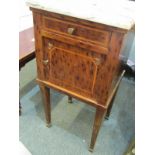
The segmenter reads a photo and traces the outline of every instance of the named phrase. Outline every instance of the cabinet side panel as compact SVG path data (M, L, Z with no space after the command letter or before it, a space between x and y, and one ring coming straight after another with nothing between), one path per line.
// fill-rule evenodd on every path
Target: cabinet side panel
M44 77L43 70L43 66L42 59L43 61L42 42L41 34L42 22L42 15L39 13L37 13L33 11L33 17L34 29L35 45L36 63L37 61L37 76L39 79L43 79Z
M105 105L106 103L106 101L109 95L110 89L112 87L113 79L115 79L116 73L118 72L120 65L119 55L121 46L122 44L124 34L117 32L113 32L112 35L111 40L109 46L109 52L106 59L105 65L104 67L102 66L99 68L96 80L96 83L94 91L95 98L97 99L100 104Z

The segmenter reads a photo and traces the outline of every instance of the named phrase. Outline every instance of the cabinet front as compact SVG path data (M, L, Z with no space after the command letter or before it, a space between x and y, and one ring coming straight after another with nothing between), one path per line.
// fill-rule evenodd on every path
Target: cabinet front
M46 36L42 37L43 53L43 61L44 79L49 82L78 94L93 98L93 93L96 81L96 77L98 72L98 68L102 65L103 66L105 59L105 55L100 53L95 52L88 49L79 47L75 45L74 41L69 43L67 43L56 38L52 39L54 38L44 37Z

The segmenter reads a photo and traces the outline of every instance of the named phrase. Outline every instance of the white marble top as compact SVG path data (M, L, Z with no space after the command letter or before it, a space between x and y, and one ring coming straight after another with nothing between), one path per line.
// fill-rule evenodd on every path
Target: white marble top
M134 24L135 3L136 2L124 0L27 0L26 4L31 7L35 8L49 11L74 17L91 21L108 25L128 30L131 29Z

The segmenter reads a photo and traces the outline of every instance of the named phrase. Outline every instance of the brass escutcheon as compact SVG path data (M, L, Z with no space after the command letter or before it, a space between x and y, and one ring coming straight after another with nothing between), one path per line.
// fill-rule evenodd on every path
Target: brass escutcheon
M53 45L52 43L48 43L48 49L50 49L54 46Z
M96 66L97 64L98 66L101 62L102 61L98 58L94 58Z
M67 33L68 31L68 34L72 35L74 33L75 29L76 28L68 28Z
M43 64L46 65L47 65L49 61L47 60L43 60Z

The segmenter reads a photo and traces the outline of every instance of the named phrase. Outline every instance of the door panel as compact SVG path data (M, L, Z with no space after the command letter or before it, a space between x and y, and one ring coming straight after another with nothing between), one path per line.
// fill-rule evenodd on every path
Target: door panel
M72 46L68 44L52 39L45 37L43 37L44 58L48 59L49 63L44 67L45 79L50 82L57 85L82 95L89 96L93 96L93 90L95 85L98 68L102 62L103 65L104 61L104 57L100 54L84 49Z
M93 87L93 83L97 68L93 60L94 59L88 58L90 57L83 56L79 54L76 54L70 51L55 47L51 52L50 63L51 61L50 72L51 81L56 80L62 82L67 85L69 85L75 88L83 90L83 91L92 92Z

